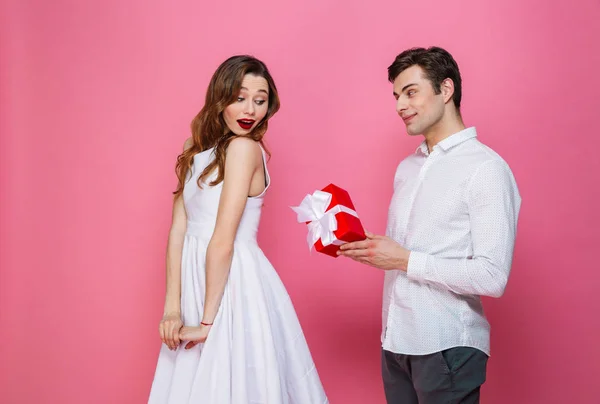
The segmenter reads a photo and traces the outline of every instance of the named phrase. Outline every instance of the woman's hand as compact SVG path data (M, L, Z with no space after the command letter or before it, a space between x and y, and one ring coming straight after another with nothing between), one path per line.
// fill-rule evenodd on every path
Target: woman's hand
M174 350L178 347L181 342L179 336L180 330L183 326L180 313L166 313L160 322L159 327L160 336L162 341L167 345L169 349Z
M183 341L190 341L186 344L185 349L190 349L196 345L205 342L209 333L211 326L202 325L193 327L187 326L182 327L179 333L179 339Z

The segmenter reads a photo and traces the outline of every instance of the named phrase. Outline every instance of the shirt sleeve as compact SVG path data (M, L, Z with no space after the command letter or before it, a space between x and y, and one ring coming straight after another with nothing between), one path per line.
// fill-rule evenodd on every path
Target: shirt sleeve
M456 293L495 297L500 297L504 292L511 268L519 212L521 200L515 180L507 164L501 160L488 160L480 166L470 182L467 195L473 255L469 257L445 258L411 250L407 270L407 274L410 279L437 285Z

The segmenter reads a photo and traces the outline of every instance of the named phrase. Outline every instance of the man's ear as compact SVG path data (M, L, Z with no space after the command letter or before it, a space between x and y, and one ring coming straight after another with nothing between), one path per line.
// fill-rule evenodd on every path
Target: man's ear
M443 96L444 102L444 103L448 103L452 98L454 93L454 84L452 79L448 78L447 78L441 82L440 89Z

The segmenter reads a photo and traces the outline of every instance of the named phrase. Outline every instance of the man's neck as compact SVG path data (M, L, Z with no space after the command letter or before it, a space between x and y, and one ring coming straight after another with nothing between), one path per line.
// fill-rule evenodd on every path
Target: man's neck
M430 153L434 146L448 137L465 129L465 126L460 115L451 114L454 115L450 117L446 116L435 125L428 130L427 132L423 133Z

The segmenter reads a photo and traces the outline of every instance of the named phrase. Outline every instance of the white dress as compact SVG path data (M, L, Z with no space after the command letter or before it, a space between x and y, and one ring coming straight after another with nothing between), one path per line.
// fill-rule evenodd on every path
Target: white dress
M249 197L235 238L232 264L220 307L206 342L186 351L183 342L176 351L171 351L163 344L161 348L148 404L322 404L328 402L292 303L288 294L278 275L258 245L256 239L264 196L271 181L264 165L267 185L261 196ZM197 326L201 320L205 294L205 257L208 243L213 233L223 182L213 187L208 186L217 173L210 175L201 188L197 186L198 176L214 158L213 149L209 149L194 156L191 177L185 185L183 195L188 220L182 256L181 277L181 308L184 325Z

